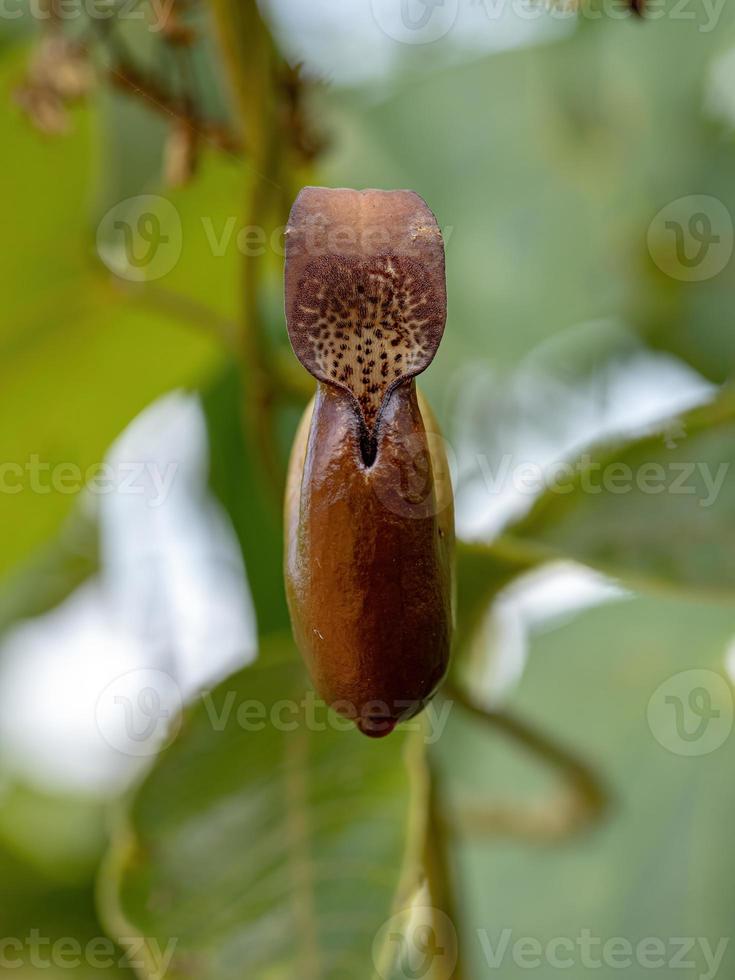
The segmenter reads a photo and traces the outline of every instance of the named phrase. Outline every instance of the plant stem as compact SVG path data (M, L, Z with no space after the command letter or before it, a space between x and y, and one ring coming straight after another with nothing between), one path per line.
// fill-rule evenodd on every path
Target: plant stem
M232 92L245 152L245 163L250 172L246 185L245 226L265 231L273 219L280 182L284 149L282 132L277 119L278 102L277 79L278 55L269 32L254 0L210 0ZM266 262L265 256L244 256L241 283L241 324L239 346L244 392L244 421L246 433L261 462L275 504L279 508L284 476L276 445L274 412L279 393L271 366L272 356L260 305L263 272Z
M535 839L556 839L567 836L601 819L608 809L609 798L599 779L590 766L545 734L506 711L490 710L478 703L457 687L449 684L444 693L482 723L510 737L530 752L556 769L566 781L569 791L566 799L557 799L535 809L524 808L520 806L485 806L463 810L458 822L462 831L483 832L502 832Z
M424 864L428 882L432 905L445 914L452 924L457 935L456 940L459 946L457 963L452 976L453 980L462 980L461 918L457 902L453 871L451 832L444 818L440 801L443 797L438 766L430 764L430 781L428 799L427 830L425 843ZM434 927L439 947L445 948L454 941L456 937L445 935L448 930L445 922L436 917Z

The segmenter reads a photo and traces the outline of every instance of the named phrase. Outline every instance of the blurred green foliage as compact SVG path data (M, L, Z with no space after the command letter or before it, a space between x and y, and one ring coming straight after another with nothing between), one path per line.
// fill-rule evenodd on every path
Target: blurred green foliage
M168 976L241 977L244 963L255 975L360 975L371 958L375 921L382 921L401 885L402 873L408 873L404 902L418 880L417 870L403 867L410 795L403 759L409 739L404 735L375 747L351 726L328 727L326 705L304 701L305 685L302 667L293 662L290 639L265 649L265 662L246 669L211 692L184 721L184 734L161 758L138 795L122 834L119 893L110 908L103 904L107 922L118 935L180 936ZM213 717L218 738L212 741ZM203 915L203 896L209 910Z
M664 598L636 598L584 612L577 618L533 639L523 682L512 705L578 748L602 770L612 793L610 818L590 833L554 847L492 837L476 831L456 846L461 890L469 977L523 977L529 970L513 958L513 944L529 936L544 945L557 936L574 942L573 965L557 972L575 978L589 975L576 942L584 929L601 941L592 951L592 959L601 960L603 942L622 936L635 945L644 938L706 937L715 948L721 938L729 938L734 885L726 830L734 800L729 773L735 748L731 738L711 754L688 758L664 751L647 726L647 699L667 677L694 667L722 674L722 652L733 637L733 609ZM437 748L452 807L457 811L500 796L532 805L535 798L556 791L551 777L521 751L455 712ZM513 931L500 970L490 970L477 931L481 930L491 950L502 950L503 930ZM707 974L702 952L696 949L686 959L696 962L682 974ZM638 962L619 972L638 980L652 972ZM596 969L602 977L614 973L609 963ZM721 968L725 976L732 953L728 950Z
M554 553L571 556L614 575L650 588L675 588L731 602L735 576L732 557L735 540L731 534L735 512L728 457L735 438L734 391L728 387L718 400L679 417L675 432L665 430L630 443L616 451L602 451L581 460L573 479L560 478L558 487L545 492L526 519L510 529L510 537L532 542L549 548Z
M404 68L375 91L318 88L309 103L331 143L307 178L329 185L411 187L427 198L446 233L450 313L444 344L424 382L451 436L456 380L467 366L485 363L507 374L550 339L576 328L602 364L630 345L624 329L598 342L600 320L631 328L645 345L676 355L718 384L733 375L733 261L715 279L688 284L660 272L646 248L648 226L664 205L691 194L711 194L735 214L733 122L708 111L712 69L735 43L735 11L726 7L712 33L672 17L646 22L587 19L556 41L437 68L432 46L406 53ZM201 705L186 710L182 732L127 800L115 802L114 847L102 865L108 835L100 801L59 799L14 783L0 796L0 935L101 936L93 892L112 936L178 940L170 976L208 978L369 975L372 938L394 907L404 869L416 865L426 824L426 765L438 775L447 814L507 797L524 806L555 790L555 777L454 706L446 732L422 759L405 732L377 746L352 733L245 732L232 724L217 732ZM1 135L6 154L0 384L2 459L24 463L32 456L93 468L129 421L160 394L182 386L202 393L210 450L211 488L228 513L243 555L257 614L261 659L214 690L272 703L307 690L290 641L281 580L280 500L265 482L259 449L241 409L251 380L239 346L242 261L236 242L245 205L272 178L205 144L192 182L174 190L160 184L168 121L143 101L107 87L71 114L71 133L53 138L35 133L11 102L30 49L7 39L0 51ZM488 976L477 929L537 938L576 937L583 927L602 937L729 936L733 895L728 854L732 740L702 759L666 754L645 723L647 699L669 675L695 667L719 672L734 630L732 532L735 509L730 478L714 506L703 510L696 495L548 494L494 546L464 545L459 549L457 674L465 683L477 666L477 633L501 588L538 563L564 556L603 570L645 595L590 611L531 639L529 662L511 705L586 754L613 789L614 804L606 824L556 847L520 840L508 843L475 827L451 839L464 977ZM93 512L72 494L0 493L0 629L53 607L98 567ZM140 193L158 193L173 203L181 220L183 250L175 267L156 283L129 284L112 277L94 252L96 224L112 205ZM638 436L595 451L594 459L627 464L730 463L733 426L731 389L682 419L682 441L670 448L660 435ZM272 374L286 393L273 408L275 453L283 460L306 394L292 378L281 314L280 254L267 246L257 300ZM197 54L202 100L220 117L226 112L217 44L210 34ZM133 33L128 40L144 65L156 64L156 49ZM283 197L267 215L274 242L288 201ZM151 951L142 977L156 972ZM682 598L656 597L662 585Z

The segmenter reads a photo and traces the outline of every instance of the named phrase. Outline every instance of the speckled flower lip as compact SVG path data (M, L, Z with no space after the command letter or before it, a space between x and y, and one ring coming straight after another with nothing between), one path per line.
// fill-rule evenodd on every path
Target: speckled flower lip
M422 266L410 258L387 254L363 261L347 256L323 257L309 264L300 283L292 314L294 329L307 334L311 345L311 359L316 377L349 389L356 399L366 426L372 431L386 394L393 385L422 371L433 356L431 341L441 329L441 315L431 283Z
M287 230L286 312L289 333L294 350L304 366L319 380L346 389L354 396L369 444L374 442L374 432L386 397L397 384L420 373L430 364L441 340L445 322L444 262L441 235L433 215L418 195L409 191L361 191L305 188L295 202Z

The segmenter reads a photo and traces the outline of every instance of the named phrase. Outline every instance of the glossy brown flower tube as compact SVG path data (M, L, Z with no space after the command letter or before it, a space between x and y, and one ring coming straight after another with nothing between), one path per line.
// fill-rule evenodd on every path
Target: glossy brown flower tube
M296 356L319 381L317 393L304 416L292 450L286 497L286 586L295 639L321 696L371 737L388 734L399 721L417 714L435 692L448 666L452 626L453 505L446 457L432 414L416 390L414 377L429 365L442 337L446 315L443 244L436 220L422 199L414 192L304 188L293 206L286 234L286 312L289 334Z

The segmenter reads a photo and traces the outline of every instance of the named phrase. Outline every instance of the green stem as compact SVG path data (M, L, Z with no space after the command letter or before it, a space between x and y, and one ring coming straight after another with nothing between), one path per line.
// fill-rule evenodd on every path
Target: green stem
M278 54L255 0L211 0L212 8L245 150L246 165L250 173L246 184L245 225L266 231L273 220L284 156L284 139L278 119ZM246 433L262 465L275 505L279 507L284 475L277 449L274 414L279 394L278 385L270 366L273 358L260 305L263 275L267 259L263 256L244 256L241 283L242 293L239 349L244 391L244 420Z
M462 980L461 917L457 902L452 857L452 839L450 830L444 818L441 803L443 795L438 767L430 764L430 782L428 798L428 809L427 830L425 843L424 864L431 898L432 906L444 913L454 928L458 945L458 959L452 976L453 980ZM442 948L446 948L454 941L455 937L447 934L448 928L445 921L436 916L434 927L438 944Z
M502 805L487 805L461 811L456 822L459 830L475 832L502 832L535 839L556 839L567 836L601 819L609 807L608 796L600 780L590 766L544 733L506 711L489 710L455 686L448 684L444 691L445 695L456 702L477 720L511 738L531 753L557 770L567 784L568 790L566 796L533 809L527 807Z

